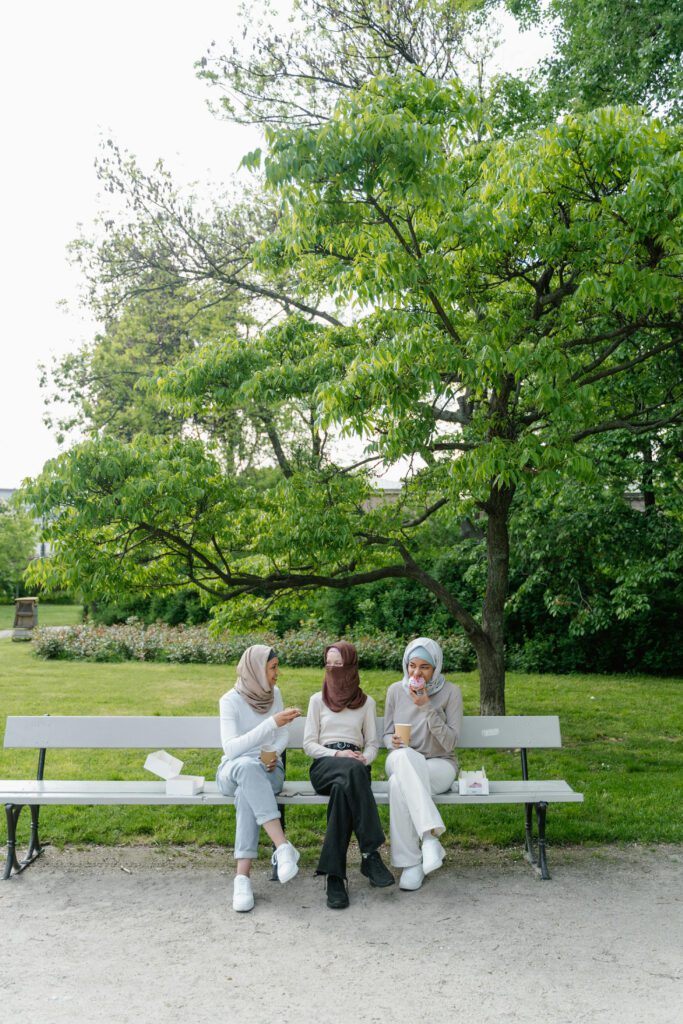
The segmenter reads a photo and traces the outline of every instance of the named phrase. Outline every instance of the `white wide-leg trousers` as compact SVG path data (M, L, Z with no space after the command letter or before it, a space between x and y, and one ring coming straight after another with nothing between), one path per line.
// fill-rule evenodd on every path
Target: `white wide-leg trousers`
M420 842L424 833L433 830L436 835L440 835L446 830L442 818L431 795L446 792L451 786L455 778L456 770L451 762L438 758L426 758L413 748L405 747L390 751L386 761L386 769L389 779L391 862L393 866L403 868L418 865L422 859Z

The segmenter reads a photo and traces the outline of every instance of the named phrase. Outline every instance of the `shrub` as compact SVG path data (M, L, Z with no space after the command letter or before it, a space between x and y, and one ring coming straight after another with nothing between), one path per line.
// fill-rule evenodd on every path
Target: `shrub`
M313 630L290 631L279 637L272 633L213 636L204 626L172 627L161 624L146 626L135 619L129 619L127 623L113 626L87 625L46 629L37 628L34 632L34 651L38 656L48 659L90 660L99 662L131 660L183 663L223 664L237 662L245 648L256 643L265 643L275 648L284 663L293 667L323 667L323 648L341 638ZM394 668L399 674L406 639L385 633L347 637L357 645L361 668ZM446 671L467 671L473 667L474 659L464 638L457 636L437 638L444 651L444 667Z
M117 600L103 601L99 600L91 602L88 607L88 616L91 622L103 625L125 624L133 616L148 624L160 622L170 625L188 624L195 625L207 622L210 617L210 609L202 604L198 594L187 589L173 593L157 595L151 598L129 595L124 595Z

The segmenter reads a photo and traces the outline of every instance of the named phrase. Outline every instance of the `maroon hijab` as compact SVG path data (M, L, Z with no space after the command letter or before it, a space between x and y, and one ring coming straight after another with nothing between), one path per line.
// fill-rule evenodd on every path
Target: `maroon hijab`
M345 641L340 641L326 647L324 653L325 659L330 648L334 648L339 651L343 662L341 666L326 667L322 691L322 699L326 706L333 712L338 712L348 708L355 709L363 706L367 700L367 696L360 687L357 652L353 645Z

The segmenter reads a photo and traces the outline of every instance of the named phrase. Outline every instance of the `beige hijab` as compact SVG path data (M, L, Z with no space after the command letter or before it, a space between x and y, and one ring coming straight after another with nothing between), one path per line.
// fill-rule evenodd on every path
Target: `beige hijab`
M266 668L272 649L269 645L256 644L249 647L245 650L237 666L237 680L234 688L252 708L259 714L266 714L273 705L274 697L274 692L268 683L266 676Z

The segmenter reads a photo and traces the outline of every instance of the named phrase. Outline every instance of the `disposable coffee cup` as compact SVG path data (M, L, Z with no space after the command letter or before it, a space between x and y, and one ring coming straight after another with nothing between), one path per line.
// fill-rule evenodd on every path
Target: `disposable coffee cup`
M410 745L411 731L412 728L410 724L403 724L395 723L395 732L407 747Z
M265 746L260 749L260 758L265 766L269 767L275 764L278 756L277 751L274 747Z

